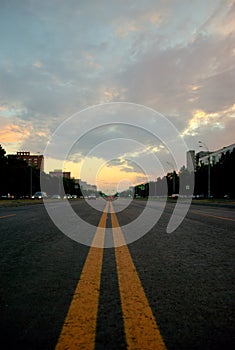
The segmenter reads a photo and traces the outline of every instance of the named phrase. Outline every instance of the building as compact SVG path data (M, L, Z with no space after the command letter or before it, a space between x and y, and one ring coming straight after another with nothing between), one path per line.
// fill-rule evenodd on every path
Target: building
M228 146L226 146L218 150L209 152L208 150L206 151L201 151L195 154L195 150L189 150L186 154L186 158L187 170L191 172L192 171L196 170L196 166L208 165L209 160L210 158L210 164L212 165L217 163L220 159L222 155L222 154L226 154L228 152L232 152L235 147L235 143Z
M75 179L75 185L76 183L79 184L81 191L84 192L82 191L89 192L97 192L97 187L98 186L89 184L85 181L80 180L82 179Z
M89 184L88 183L87 188L88 191L92 191L96 192L97 191L97 187L98 186Z
M27 162L28 166L34 167L41 170L42 172L44 169L44 156L42 155L31 155L30 152L23 152L19 151L14 155L8 155L9 158L13 158L13 157L18 159L22 159Z
M69 179L71 179L71 172L64 171L63 173L63 177Z
M199 152L197 155L197 163L199 166L204 165L208 165L209 160L210 158L210 164L216 164L220 159L222 155L223 154L227 154L225 153L229 152L231 153L235 147L235 142L234 144L224 147L223 148L216 151L210 152Z
M189 150L186 155L187 165L187 170L190 172L194 171L196 167L196 160L195 151L193 150Z
M71 172L64 171L63 173L62 169L55 169L54 171L50 171L49 174L50 176L55 177L63 177L69 179L71 178Z
M80 186L81 191L86 191L89 189L87 187L88 185L86 181L82 181L81 179L78 179L78 182Z

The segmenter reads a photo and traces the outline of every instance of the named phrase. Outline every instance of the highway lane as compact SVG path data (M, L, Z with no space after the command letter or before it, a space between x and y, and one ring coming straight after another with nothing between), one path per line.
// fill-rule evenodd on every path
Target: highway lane
M89 248L71 241L53 225L42 204L32 206L1 210L1 214L15 214L14 217L0 219L1 244L0 249L1 262L0 266L1 270L1 344L5 343L5 349L52 349L56 342L65 317L85 260L88 252Z
M234 244L235 222L226 220L234 217L234 209L226 210L222 208L215 208L192 206L190 211L181 226L172 234L167 235L164 230L166 225L165 218L170 216L173 204L170 204L159 224L142 239L129 247L141 279L151 304L154 314L160 325L161 333L169 349L231 349L234 345L234 337L233 332L234 324Z
M128 246L129 252L150 308L167 349L231 349L235 346L234 333L234 236L235 226L234 209L199 206L192 206L187 216L179 228L173 234L166 234L166 226L175 204L168 204L158 223L143 237ZM60 232L51 221L42 204L32 206L4 209L0 209L0 225L1 243L0 247L1 269L1 299L0 342L8 344L4 349L54 349L58 341L84 267L87 260L89 248L73 241ZM120 280L116 266L117 262L114 249L103 249L102 270L100 278L99 301L97 308L97 320L94 344L95 349L127 349L127 333L122 301L120 294ZM89 207L84 201L74 201L72 205L78 214L97 228L102 212ZM120 226L134 220L143 210L145 202L136 200L128 208L116 213ZM93 206L101 210L105 205L101 199L91 202ZM111 215L107 214L106 227L112 227ZM117 201L112 204L119 210L123 203ZM147 347L152 350L151 344Z

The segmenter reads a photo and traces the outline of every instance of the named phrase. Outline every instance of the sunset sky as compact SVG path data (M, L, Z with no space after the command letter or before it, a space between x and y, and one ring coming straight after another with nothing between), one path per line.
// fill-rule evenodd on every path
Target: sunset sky
M53 134L61 124L74 114L92 106L112 102L127 102L145 106L162 114L176 127L189 149L199 150L198 141L203 140L211 151L235 143L235 2L230 0L189 1L185 0L120 0L116 1L34 0L0 0L0 143L8 154L18 151L29 151L33 153L43 153ZM108 186L122 182L129 185L148 178L153 179L162 174L162 170L144 172L136 165L148 152L165 153L165 163L172 163L160 142L140 148L134 143L126 148L117 147L115 152L95 152L88 154L89 145L88 140L85 148L81 147L78 158L71 154L64 167L67 171L71 170L73 175L89 182L102 181ZM45 164L45 171L53 170L62 164L55 154ZM89 125L96 125L96 117L93 113L89 118ZM87 169L81 174L80 169L85 157ZM93 146L99 144L99 135L93 131L93 139L97 141ZM77 123L87 118L82 112L77 118ZM123 138L128 137L128 133L120 128L119 135L123 132ZM97 170L94 175L92 171L94 163ZM134 129L129 132L134 139ZM128 154L129 163L123 158ZM64 138L70 138L70 134L65 134ZM146 124L150 120L147 113Z

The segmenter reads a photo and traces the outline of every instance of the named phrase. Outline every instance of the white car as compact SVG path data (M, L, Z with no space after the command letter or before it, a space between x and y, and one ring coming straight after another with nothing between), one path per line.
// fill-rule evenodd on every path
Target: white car
M35 199L40 199L47 198L48 197L46 192L37 192L30 198Z
M55 194L51 196L51 199L61 199L61 196L59 194Z
M88 194L88 199L96 199L96 195L94 194L90 194L89 196Z

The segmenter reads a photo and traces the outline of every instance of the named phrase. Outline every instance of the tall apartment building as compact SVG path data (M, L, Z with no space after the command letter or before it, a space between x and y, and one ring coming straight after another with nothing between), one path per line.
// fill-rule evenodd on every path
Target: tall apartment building
M44 156L42 155L34 155L27 151L28 152L22 152L20 151L13 155L13 154L8 155L9 158L15 158L22 159L27 162L28 166L31 166L41 170L42 171L44 171Z
M195 150L189 150L186 155L187 161L187 168L189 171L193 171L198 166L204 165L208 165L209 160L210 160L210 164L216 164L220 159L222 155L222 154L226 154L228 152L232 152L235 147L235 143L228 146L226 146L218 150L209 152L207 151L201 151L195 154Z
M210 152L199 152L198 155L198 165L207 165L209 161L210 158L210 164L216 164L220 159L222 155L222 154L226 154L228 152L232 152L235 148L235 144L231 144L231 145L224 147L216 151Z

